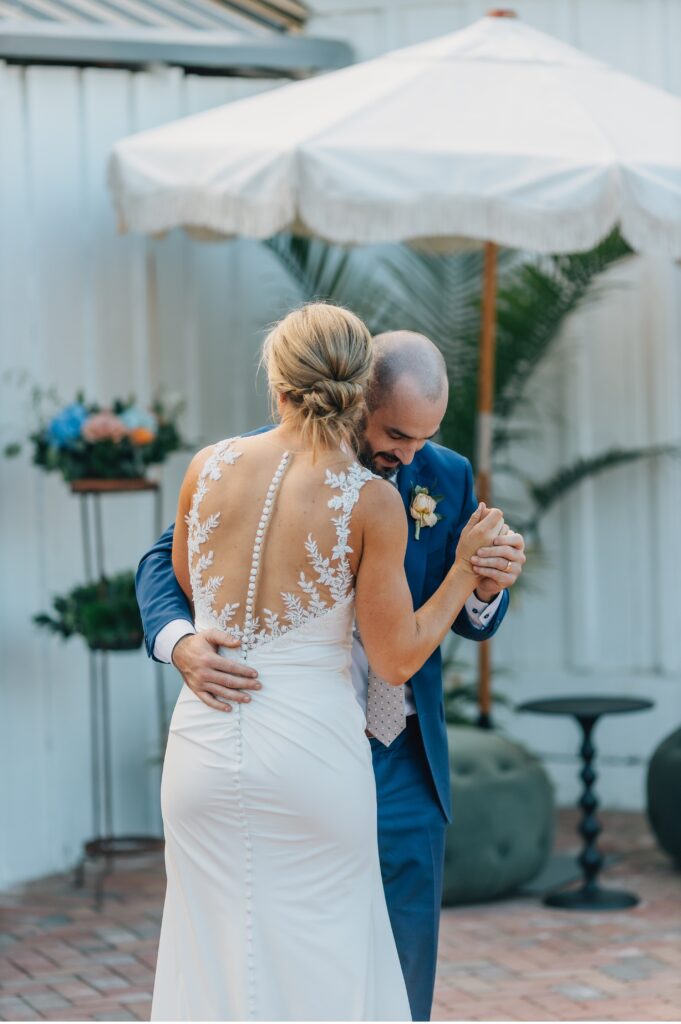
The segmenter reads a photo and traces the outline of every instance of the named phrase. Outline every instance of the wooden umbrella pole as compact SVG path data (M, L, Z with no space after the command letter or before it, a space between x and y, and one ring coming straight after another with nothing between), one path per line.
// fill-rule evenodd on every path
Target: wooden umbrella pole
M496 318L497 261L498 246L488 241L485 246L484 276L482 302L482 323L478 380L477 461L476 491L478 499L488 505L491 501L491 466L493 425ZM479 726L489 728L491 724L491 660L490 641L479 643L478 660L478 684Z

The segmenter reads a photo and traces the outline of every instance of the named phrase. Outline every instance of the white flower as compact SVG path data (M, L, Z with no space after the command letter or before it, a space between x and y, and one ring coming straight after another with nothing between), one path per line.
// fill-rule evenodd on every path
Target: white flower
M436 505L435 500L428 494L421 492L416 495L411 505L410 511L412 518L419 520L429 526L434 525L434 523L426 522L426 518L433 515Z
M435 510L438 503L442 499L441 496L434 496L430 495L428 488L416 487L414 491L409 511L412 518L416 521L415 528L415 539L419 540L421 527L434 527L442 517Z

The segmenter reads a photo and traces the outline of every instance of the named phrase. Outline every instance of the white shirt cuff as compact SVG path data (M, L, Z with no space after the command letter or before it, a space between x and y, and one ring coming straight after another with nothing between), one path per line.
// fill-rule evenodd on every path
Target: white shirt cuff
M153 652L155 658L162 662L171 663L171 656L175 645L181 637L190 634L194 634L196 631L192 623L184 619L177 619L170 622L160 630L155 640Z
M471 623L475 628L482 629L488 626L496 611L499 606L502 597L503 591L500 591L498 595L490 602L485 602L478 599L474 593L469 596L465 603L465 608Z

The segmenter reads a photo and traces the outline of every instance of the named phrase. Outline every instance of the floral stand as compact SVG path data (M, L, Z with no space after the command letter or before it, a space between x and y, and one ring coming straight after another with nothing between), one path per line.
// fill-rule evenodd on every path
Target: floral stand
M113 825L113 801L109 669L109 660L112 654L140 648L140 637L131 637L129 643L121 642L113 646L93 645L89 650L92 803L93 837L84 844L82 857L75 869L74 884L81 887L85 881L85 869L88 861L104 862L95 882L95 909L101 909L106 878L112 871L115 857L133 856L163 848L163 837L148 835L115 835ZM162 496L160 484L145 478L126 478L122 479L81 479L70 482L70 489L80 498L81 527L86 581L91 582L105 575L101 500L103 496L125 493L150 493L154 499L154 525L157 537L162 531ZM164 695L162 666L155 662L158 729L161 744L165 743L168 727Z

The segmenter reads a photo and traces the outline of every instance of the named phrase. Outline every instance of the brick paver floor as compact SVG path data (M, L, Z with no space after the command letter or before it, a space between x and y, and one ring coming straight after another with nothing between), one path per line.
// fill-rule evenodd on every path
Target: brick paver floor
M681 874L657 848L642 814L603 811L602 851L618 855L603 877L604 883L636 891L642 902L632 910L604 913L562 911L546 908L537 896L519 896L488 904L448 909L443 915L434 1019L444 1020L681 1020ZM52 876L0 895L0 1020L148 1020L164 885L162 855L151 855L120 863L107 885L108 895L101 913L93 909L90 889L74 889L69 875ZM557 849L576 850L579 846L573 810L559 811Z

